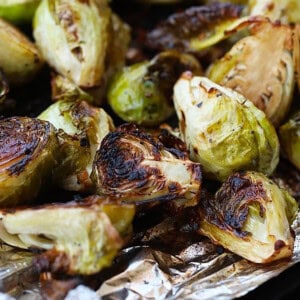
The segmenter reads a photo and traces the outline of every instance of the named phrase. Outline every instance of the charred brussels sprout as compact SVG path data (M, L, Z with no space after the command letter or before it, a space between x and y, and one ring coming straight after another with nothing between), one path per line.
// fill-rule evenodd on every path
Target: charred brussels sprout
M1 19L0 20L0 67L6 75L8 82L12 85L17 85L17 86L25 84L31 80L41 68L43 64L43 60L38 50L34 44L17 29L10 24Z
M180 129L184 139L188 146L191 159L202 163L204 173L209 177L214 179L223 180L235 171L242 170L251 170L260 171L268 175L272 173L277 165L279 158L279 144L277 135L275 129L266 117L264 113L254 106L252 102L230 89L219 86L208 79L204 77L198 77L194 76L190 73L185 73L178 81L174 88L174 99L175 107L179 120Z
M78 203L54 204L37 207L33 209L19 209L15 211L1 211L0 232L0 239L6 243L13 246L26 249L37 249L48 250L36 259L36 263L43 269L70 274L80 274L87 275L95 273L106 267L111 265L112 261L123 244L120 234L129 233L135 210L133 205L122 205L115 203L110 203L103 199L92 197L94 198L87 198ZM118 212L118 218L115 217Z
M246 26L248 22L248 18L240 18L244 7L226 3L213 3L212 5L202 6L196 6L189 8L182 12L171 15L168 19L162 22L153 30L147 35L147 47L159 50L175 49L182 51L199 51L213 45L229 36L240 28Z
M298 211L298 206L296 201L286 191L281 189L273 182L261 173L251 172L233 174L226 180L213 198L205 197L200 203L201 207L200 220L200 233L206 235L216 243L249 260L256 263L265 263L292 256L294 241L294 236L292 232L291 225Z
M62 129L59 133L60 143L60 149L62 156L60 164L54 171L54 179L57 184L65 189L73 191L88 191L92 189L92 183L90 179L90 175L92 171L92 165L95 154L99 147L102 140L106 134L114 129L114 125L112 120L108 114L101 108L94 107L84 101L79 100L75 102L71 101L59 101L53 104L39 115L39 119L48 121L54 125L57 129Z
M54 128L50 123L34 119L23 117L13 117L0 120L0 206L13 206L17 204L23 204L34 199L47 179L49 184L51 181L51 173L57 162L58 142Z
M0 17L14 23L18 23L31 22L35 11L41 0L0 0Z
M156 138L138 128L132 124L125 124L117 128L115 132L110 133L103 139L100 149L97 151L94 162L92 177L97 187L97 190L100 195L109 195L119 198L125 202L134 202L138 204L171 200L180 200L183 206L191 206L197 204L199 196L201 184L201 172L200 165L189 160L183 142L165 131Z
M221 59L212 65L208 73L208 77L213 81L224 86L231 88L242 94L259 108L265 112L267 116L275 126L278 126L285 117L289 110L292 99L295 79L294 74L295 70L293 58L294 38L294 32L291 27L286 25L274 24L266 20L262 20L251 27L251 36L246 37L238 41L228 53Z
M109 39L109 27L111 15L111 11L106 0L74 1L52 0L43 0L37 10L34 19L34 36L38 46L47 62L59 73L75 82L78 86L89 88L101 85L104 69L104 63L106 51Z
M279 128L279 135L281 147L283 152L291 163L294 164L300 171L300 111L298 111L295 115Z
M140 125L151 126L158 125L169 117L174 111L172 100L172 90L174 84L183 71L189 70L199 74L201 70L199 63L194 57L187 54L183 54L173 51L162 52L151 60L136 64L125 68L115 76L110 85L108 92L108 101L113 110L119 117L128 122L133 122Z

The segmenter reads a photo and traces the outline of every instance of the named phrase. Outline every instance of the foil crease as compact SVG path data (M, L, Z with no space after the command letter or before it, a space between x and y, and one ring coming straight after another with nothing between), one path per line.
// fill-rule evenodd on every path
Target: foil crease
M140 299L232 299L245 295L263 283L278 275L285 270L300 261L300 212L293 225L296 236L292 260L283 260L265 265L254 264L234 254L221 250L205 238L191 244L174 254L173 249L163 250L151 246L151 242L158 239L174 229L171 219L166 221L152 229L143 238L144 244L129 247L122 250L116 262L116 272L103 282L99 282L100 288L95 292L87 292L85 299L123 299L131 300ZM32 255L25 251L17 252L9 246L3 246L0 250L0 291L4 292L18 300L35 299L42 299L41 292L38 286L38 275L31 264ZM75 288L67 294L66 299L73 300L82 298L82 288ZM118 268L118 264L122 264L122 271Z

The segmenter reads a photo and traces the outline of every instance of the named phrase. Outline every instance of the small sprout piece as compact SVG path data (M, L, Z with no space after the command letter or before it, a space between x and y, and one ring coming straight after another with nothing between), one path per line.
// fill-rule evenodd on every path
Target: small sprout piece
M294 32L291 27L286 25L274 24L266 20L262 20L251 27L251 35L238 41L224 57L212 65L208 73L208 77L214 82L233 89L240 93L253 102L255 106L263 110L274 125L278 126L285 117L289 110L292 99L294 88L294 74L295 70L293 58L294 38Z
M248 25L248 17L244 18L240 18L242 13L243 7L227 3L215 3L205 6L197 6L189 8L182 12L171 15L167 20L161 23L152 31L147 35L147 47L160 50L174 49L182 51L199 51L213 45L229 36L239 29Z
M291 225L298 211L298 205L294 198L261 173L253 172L247 172L243 173L237 173L230 176L218 191L213 199L205 198L200 201L200 233L209 237L212 241L249 260L256 263L266 263L283 258L291 257L293 252L294 236L292 232Z
M285 24L292 23L296 23L300 21L300 2L297 0L249 0L248 8L249 14L254 16L257 15L263 15L267 17L272 21L280 21Z
M283 152L290 162L294 165L300 170L300 111L298 111L295 115L279 128L279 132L280 144Z
M15 23L27 23L31 22L36 9L39 4L41 0L0 0L0 17L8 21Z
M54 273L61 272L73 275L76 274L89 275L98 272L102 269L111 265L112 261L123 244L120 234L123 235L129 234L135 210L133 205L122 205L115 203L110 203L103 199L93 197L87 198L78 203L56 204L46 205L32 209L19 209L15 211L1 211L0 232L0 239L10 245L26 249L37 249L48 250L37 257L36 263L43 269L50 270Z
M9 91L9 87L7 82L5 78L4 79L4 74L3 74L0 69L0 103L2 103L2 102L5 98Z
M43 65L43 61L41 56L38 50L34 44L30 41L17 29L10 24L1 19L0 20L0 67L5 74L9 84L19 86L27 83L33 78Z
M0 206L13 206L17 204L24 204L36 197L44 183L48 180L47 184L51 183L51 173L57 162L58 142L54 128L50 123L34 119L23 117L13 117L0 120Z
M114 129L114 125L112 120L108 114L101 108L94 107L86 102L80 100L75 102L71 101L65 101L61 100L53 104L39 115L39 119L48 121L54 125L57 129L61 129L59 132L60 141L61 161L58 167L53 171L55 182L64 189L72 191L87 191L91 190L93 185L90 178L92 170L92 165L96 151L99 149L102 140L106 134Z
M232 173L239 170L253 170L262 172L268 175L272 173L277 165L279 158L279 144L277 135L275 129L266 117L264 113L254 106L253 103L234 91L216 84L204 77L195 77L190 73L185 73L178 81L174 88L174 101L181 132L190 152L190 156L192 160L200 162L203 168L204 174L212 179L224 180Z
M180 140L164 131L156 138L131 124L125 124L118 127L116 131L108 134L103 140L94 160L92 178L97 186L97 190L100 195L108 195L117 197L126 202L133 202L140 204L148 202L155 203L162 201L173 200L181 200L181 206L191 206L196 205L198 200L201 186L201 169L198 163L191 162L188 158L184 143Z
M59 73L71 80L80 87L89 88L101 85L104 71L104 64L109 37L109 28L111 15L111 11L106 0L74 1L52 0L42 1L36 12L34 20L34 36L38 46L47 62Z
M186 54L182 54L172 51L162 52L151 60L140 63L124 68L122 72L118 73L112 81L108 91L108 101L113 110L119 117L128 122L133 122L141 125L150 126L154 126L159 124L166 120L174 111L172 100L172 90L174 84L183 71L189 70L198 74L201 73L201 68L197 60L193 56Z

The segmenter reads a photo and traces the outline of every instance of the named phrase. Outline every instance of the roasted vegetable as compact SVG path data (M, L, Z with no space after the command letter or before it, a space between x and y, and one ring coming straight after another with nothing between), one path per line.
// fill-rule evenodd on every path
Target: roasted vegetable
M73 101L64 101L60 100L53 104L39 115L39 119L48 121L54 125L57 129L62 129L59 134L60 140L60 149L62 156L59 166L53 171L54 175L54 179L57 184L67 190L76 191L88 191L92 189L92 183L90 179L90 175L92 170L92 165L95 154L99 147L102 140L106 134L114 129L114 125L112 120L108 114L101 108L94 107L84 101L79 100L75 102Z
M293 95L295 78L294 74L295 70L293 58L294 38L294 31L290 26L270 23L268 20L263 20L251 26L251 36L246 37L238 41L226 55L221 59L213 64L210 68L207 76L213 81L224 86L231 88L242 94L259 108L265 112L267 116L275 126L278 126L286 116L289 110Z
M182 12L171 15L167 20L162 22L153 30L147 35L147 45L149 48L159 50L174 49L182 51L199 51L213 45L229 36L238 29L247 25L249 20L248 17L241 18L243 7L227 3L215 3L205 6L199 6L191 7Z
M174 111L172 100L172 90L174 84L184 70L189 70L199 74L201 73L201 68L197 60L193 56L186 54L182 54L172 51L163 52L156 56L150 61L146 61L126 67L114 77L110 85L108 92L108 101L114 112L125 121L132 122L142 125L149 126L157 125L166 120Z
M104 61L109 38L108 36L111 12L106 0L79 1L43 0L39 6L36 12L34 20L34 36L38 46L48 63L59 73L75 82L78 86L87 88L100 86L104 71Z
M128 233L130 229L134 214L134 206L130 205L122 205L115 203L110 203L98 197L84 199L79 203L55 204L46 205L32 209L31 208L6 211L1 211L0 232L0 239L10 245L26 249L37 249L48 250L37 259L37 264L43 269L49 269L53 272L63 272L69 274L82 274L86 275L98 272L103 268L111 265L112 261L123 244L120 234Z
M8 23L1 19L0 20L0 67L5 74L8 81L11 85L15 85L19 86L29 82L33 78L43 65L43 61L41 56L38 50L34 44L23 34L19 30Z
M277 165L279 158L279 143L276 131L263 112L258 109L248 100L241 95L230 89L218 85L204 77L198 77L194 76L190 73L184 73L174 87L174 101L181 132L190 152L191 159L202 164L204 173L208 177L220 180L224 180L232 173L239 170L251 170L260 171L268 175L271 174Z
M97 187L97 190L100 195L109 195L119 198L125 202L134 202L138 204L149 202L158 202L170 200L180 200L182 206L191 206L197 203L199 196L201 184L201 170L199 164L188 160L184 142L164 131L156 138L138 128L132 124L124 124L117 128L116 131L110 133L103 139L100 149L97 151L94 162L92 177Z
M38 194L44 183L51 184L51 173L57 162L58 148L58 141L56 136L54 127L50 123L25 117L13 117L0 120L0 206L13 206L17 204L23 204L33 200Z
M284 124L279 128L279 135L281 148L288 160L300 170L300 111L297 112L297 113Z
M204 197L200 203L200 228L199 232L209 237L212 241L249 260L256 263L267 263L275 260L292 256L294 241L294 236L292 232L291 225L296 216L298 209L297 202L286 191L281 189L273 182L261 173L253 172L247 172L243 173L237 173L230 176L218 191L214 198Z
M4 76L3 71L2 73L0 69L0 103L4 100L6 96L9 91L9 87L5 77Z
M7 20L12 22L17 23L31 22L36 9L41 0L0 0L0 17Z
M262 15L267 16L270 20L275 21L280 21L283 23L296 23L300 21L300 2L297 0L249 0L249 15Z

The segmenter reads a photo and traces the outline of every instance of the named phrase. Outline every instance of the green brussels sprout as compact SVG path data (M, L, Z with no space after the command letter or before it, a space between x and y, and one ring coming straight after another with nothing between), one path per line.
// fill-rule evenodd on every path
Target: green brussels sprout
M51 182L52 169L57 165L59 145L55 129L50 123L35 119L24 117L11 117L11 118L0 119L0 206L13 206L17 204L25 204L34 199L38 194L45 183Z
M279 136L281 148L283 152L290 162L294 165L300 170L300 111L298 111L298 112L294 114L292 118L291 118L279 128Z
M283 258L291 257L293 253L294 237L291 227L291 225L297 214L298 210L298 205L294 198L286 191L280 188L263 174L255 172L245 172L231 175L223 184L214 197L204 197L200 202L200 227L199 232L208 237L214 242L251 261L257 263L266 263Z
M25 84L29 82L37 73L41 68L43 64L43 60L38 50L34 44L24 35L16 28L0 18L0 67L5 74L9 84L17 86Z
M14 23L27 23L31 22L36 9L39 4L41 0L0 0L0 17Z
M48 121L54 125L57 129L61 129L59 132L60 143L61 161L58 167L53 171L54 177L54 181L61 187L67 190L74 191L90 191L93 187L90 177L92 170L92 165L96 151L97 151L103 138L106 134L114 129L114 125L112 120L108 114L101 108L95 107L82 100L75 101L60 100L53 104L38 116L39 119Z
M133 202L138 205L147 203L155 205L165 201L171 201L176 206L184 207L197 205L201 186L201 171L200 164L189 161L187 153L184 143L179 139L164 131L156 137L138 128L133 124L123 124L104 138L94 160L92 179L97 187L97 193L101 195L108 195L118 198L124 202Z
M252 101L258 108L265 112L267 116L275 126L278 126L286 116L290 108L293 96L295 77L294 75L295 71L293 55L294 47L294 31L290 26L270 23L268 20L262 20L262 22L258 22L251 27L251 36L246 37L238 41L226 55L221 59L215 62L210 68L207 75L211 80L219 84L233 89L242 94L248 99Z
M280 20L283 23L296 23L300 21L300 2L297 0L249 0L248 9L250 15L263 15L267 17L272 21L276 21Z
M34 36L38 46L47 62L59 73L73 81L77 86L82 87L89 88L101 85L104 71L106 51L109 39L109 31L111 12L106 0L77 1L49 0L41 1L34 18Z
M3 74L0 69L0 105L1 103L5 98L9 91L9 87L7 82L5 78L4 79L4 74Z
M107 95L109 104L115 113L124 121L131 122L146 126L154 126L160 124L173 114L174 110L172 102L172 90L174 84L183 71L188 70L193 71L199 74L201 70L199 63L193 56L187 54L183 54L173 51L169 51L160 53L151 60L125 67L122 71L117 74L110 84Z
M277 135L275 129L266 117L264 113L254 106L253 103L231 89L219 86L207 78L194 76L190 73L186 71L174 86L174 102L179 122L180 130L190 152L191 159L202 164L204 174L208 177L213 179L224 180L233 172L241 170L250 170L259 171L268 175L272 173L278 164L279 158L279 144Z
M33 208L18 209L14 211L10 210L9 211L3 210L0 213L1 217L0 226L0 239L4 242L12 246L27 249L36 249L47 250L38 257L35 262L43 271L49 269L54 273L61 272L73 275L76 274L89 275L98 272L105 267L110 266L113 260L124 243L120 235L129 232L135 212L134 206L107 202L107 199L102 199L98 197L82 199L79 203L49 204Z

